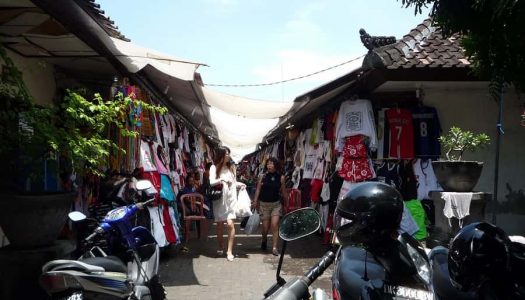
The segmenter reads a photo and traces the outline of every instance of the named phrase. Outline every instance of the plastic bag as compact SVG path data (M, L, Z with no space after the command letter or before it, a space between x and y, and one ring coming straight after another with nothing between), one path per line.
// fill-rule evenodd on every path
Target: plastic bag
M238 218L241 218L248 217L252 215L251 208L251 201L246 189L241 189L238 194L238 197L235 211Z
M258 229L260 224L260 220L259 213L256 211L258 210L254 210L252 214L249 218L246 224L245 231L246 234L252 234L256 232L257 232Z

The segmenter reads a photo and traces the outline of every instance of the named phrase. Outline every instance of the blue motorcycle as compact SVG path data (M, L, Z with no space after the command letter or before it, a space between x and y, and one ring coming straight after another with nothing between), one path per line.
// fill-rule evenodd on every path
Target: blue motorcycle
M54 260L47 263L43 266L40 284L53 299L120 299L163 300L166 296L165 290L159 280L158 272L159 262L159 247L149 230L141 226L133 227L130 219L143 207L154 201L154 196L157 192L150 182L146 180L141 180L134 183L134 189L139 198L151 199L126 206L119 207L109 211L97 228L83 241L88 245L84 254L77 260ZM108 255L98 246L89 246L95 238L105 234L110 235L111 245L118 244L125 246L118 256ZM72 221L77 222L87 219L85 215L79 212L73 212L68 215Z

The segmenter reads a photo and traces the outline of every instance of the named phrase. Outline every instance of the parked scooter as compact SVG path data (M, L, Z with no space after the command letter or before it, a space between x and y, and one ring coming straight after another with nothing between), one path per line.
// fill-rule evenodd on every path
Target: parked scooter
M398 236L397 232L403 211L402 197L397 190L385 184L374 182L367 182L354 187L338 205L335 213L343 224L335 232L341 245L335 256L332 251L328 251L316 266L303 276L285 284L284 280L278 276L286 243L284 243L277 273L277 283L264 294L267 299L309 299L308 286L335 260L335 267L332 278L334 299L404 299L409 300L416 299L433 300L430 265L424 248L415 240L407 235ZM286 241L295 239L311 233L317 230L302 224L314 224L318 227L318 215L299 210L286 215L283 219L279 232L280 237Z
M140 226L133 227L130 220L139 210L153 201L153 197L157 192L149 180L141 180L135 183L135 189L142 199L151 199L126 206L119 207L110 211L96 229L84 241L88 244L103 234L108 234L112 240L120 241L126 251L115 256L108 255L99 247L89 247L85 253L77 260L56 260L46 263L42 269L43 273L40 278L41 285L53 299L123 299L160 300L165 299L165 291L159 280L158 274L159 258L159 247L148 229ZM79 212L73 212L69 214L71 220L78 222L86 219L85 215Z

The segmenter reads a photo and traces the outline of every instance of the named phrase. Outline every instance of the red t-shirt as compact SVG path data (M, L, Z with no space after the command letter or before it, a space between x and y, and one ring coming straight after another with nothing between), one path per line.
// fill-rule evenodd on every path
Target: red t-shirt
M389 126L389 142L390 140L389 156L393 158L408 159L414 158L414 142L413 121L411 112L406 109L391 108L386 111L386 120Z

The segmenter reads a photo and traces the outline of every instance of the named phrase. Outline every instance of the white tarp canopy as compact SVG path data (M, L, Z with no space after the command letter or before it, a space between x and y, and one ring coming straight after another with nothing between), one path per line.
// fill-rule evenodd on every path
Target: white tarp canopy
M199 66L204 64L186 61L149 49L137 45L129 42L114 38L110 38L113 43L108 45L113 54L123 63L130 72L135 73L143 69L146 65L150 65L163 73L176 78L187 81L191 81L194 80L194 73Z
M251 99L219 92L203 87L202 90L207 103L211 106L233 115L256 119L271 119L278 118L286 114L293 104L292 102L274 102Z
M217 129L219 137L223 144L229 147L232 153L232 158L238 162L244 155L252 152L255 150L255 146L262 141L263 136L278 123L278 118L266 119L261 119L247 118L230 114L215 107L211 107L210 112L212 121Z

